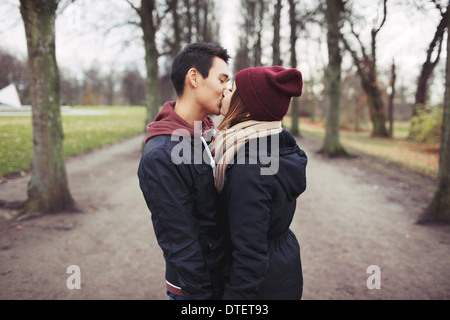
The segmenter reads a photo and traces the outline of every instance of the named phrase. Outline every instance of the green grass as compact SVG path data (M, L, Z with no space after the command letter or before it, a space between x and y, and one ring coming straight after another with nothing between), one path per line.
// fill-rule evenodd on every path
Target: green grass
M107 114L99 115L62 115L64 137L65 158L83 153L98 147L109 144L134 135L144 131L146 111L145 107L110 107L84 106L82 107L72 107L76 110L81 109L98 110L107 112ZM0 116L0 177L10 174L24 171L29 169L32 151L32 127L31 116L20 116L4 117Z
M357 132L349 130L340 130L340 140L344 148L351 153L361 153L385 160L385 161L395 163L416 172L435 178L437 178L439 158L439 144L431 144L412 142L407 140L410 124L409 122L394 122L394 139L380 138L372 138L370 130L361 131ZM323 139L325 136L325 128L324 123L320 122L313 123L307 119L301 118L299 127L302 134L311 135ZM290 119L284 122L286 128L290 128Z

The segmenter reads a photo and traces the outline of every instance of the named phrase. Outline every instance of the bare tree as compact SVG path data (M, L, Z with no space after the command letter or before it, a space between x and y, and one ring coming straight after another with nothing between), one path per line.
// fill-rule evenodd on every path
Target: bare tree
M258 2L256 9L255 16L255 43L253 52L254 60L254 66L262 66L262 34L264 27L263 22L264 24L264 18L266 14L267 8L267 4L268 6L267 0L263 0Z
M296 8L297 0L289 0L289 4L290 38L290 48L291 52L290 59L290 63L292 68L297 68L297 54L296 50L297 36L297 30L298 22L296 16ZM291 113L291 133L294 135L299 135L299 130L298 125L299 127L298 114L298 105L299 99L296 97L294 97L291 102L291 107L290 105Z
M96 105L105 104L106 101L103 99L105 88L104 78L103 77L98 66L93 65L92 67L84 71L83 90L83 105Z
M161 55L165 55L170 60L176 56L184 45L194 42L219 42L218 33L219 35L220 24L216 16L217 7L216 6L216 1L210 0L183 0L182 2L178 0L167 0L167 6L164 12L165 23L161 25L160 33L163 37L164 45L161 50Z
M196 18L198 22L197 34L198 40L196 41L209 42L219 42L216 36L219 33L220 25L217 20L216 13L216 2L212 0L196 0L198 3L198 9L196 9Z
M429 223L450 223L450 37L447 37L447 50L445 94L444 103L444 109L442 126L441 143L439 163L438 186L433 198L430 204L421 217L419 217L418 222L422 224ZM450 17L446 17L446 24L447 28L450 28Z
M448 11L450 4L450 2L445 11L443 11L440 5L435 1L431 1L434 2L441 15L441 19L437 27L433 38L429 45L427 52L426 59L422 66L420 75L419 75L416 93L415 96L415 106L413 112L413 116L417 114L416 106L422 105L422 106L426 104L428 98L428 94L429 80L432 74L435 67L439 61L445 30L446 32L447 26L446 22L449 14ZM433 61L433 53L436 52L436 55Z
M141 7L138 11L141 19L141 25L143 32L144 45L146 54L145 57L147 74L146 81L146 105L148 109L147 122L151 122L158 112L160 103L159 94L159 68L158 61L159 55L156 43L156 33L159 27L160 22L158 12L154 0L142 0Z
M180 24L179 7L178 5L179 1L177 0L172 0L168 2L169 4L169 9L172 13L173 21L173 35L172 50L174 55L176 55L181 49L181 35L182 25ZM188 10L189 12L189 7Z
M327 0L326 14L327 28L327 33L328 55L329 59L328 66L326 70L326 92L328 97L327 104L326 134L322 148L320 152L331 157L348 156L340 142L339 129L339 117L341 86L341 69L342 55L339 45L340 35L340 31L342 24L342 13L344 9L344 2L341 0Z
M352 36L355 38L359 48L360 54L352 47L346 36L342 35L342 39L345 47L351 55L360 77L362 86L368 97L371 119L373 126L372 137L389 137L386 127L385 104L382 97L377 78L376 40L376 36L383 26L386 20L387 14L387 0L383 0L383 15L382 20L378 27L374 27L371 32L370 54L367 53L367 49L363 44L360 36L355 30L352 22L350 18L348 20L350 24ZM348 11L347 9L347 14L352 14Z
M418 79L416 92L415 95L415 103L413 107L413 116L416 116L420 110L424 108L428 100L428 92L430 79L436 66L440 59L441 50L445 32L448 27L446 22L449 14L450 1L445 11L443 11L440 4L436 1L432 1L441 14L441 19L437 27L433 38L428 47L425 61L422 66L420 74ZM413 132L417 131L416 126L420 125L419 122L411 122L411 125L409 135L409 139L413 139ZM433 61L433 55L435 52L435 57Z
M273 53L272 59L273 61L273 65L282 65L281 55L280 48L281 37L280 36L280 24L281 16L282 4L281 0L276 0L275 3L274 11L273 24L273 41L272 45Z
M241 70L248 67L255 66L254 62L253 53L251 49L253 43L252 38L254 34L254 30L256 18L256 9L255 9L257 2L253 0L240 0L240 8L241 16L243 19L241 31L239 35L239 43L236 52L233 65L234 65L234 74Z
M12 83L14 83L18 91L20 99L23 104L30 104L29 99L29 90L27 70L26 62L23 62L13 55L6 52L0 50L0 89L1 89Z
M140 74L137 70L127 70L124 74L122 81L122 89L124 97L129 105L141 105L145 100L145 79L142 78Z
M61 103L64 105L80 105L82 100L83 88L81 82L75 76L71 76L69 72L64 72L64 70L60 70L60 83Z
M389 126L389 134L391 138L393 138L394 122L394 103L395 93L396 73L396 67L394 58L392 63L391 70L391 81L390 79L391 92L389 96L388 112Z
M185 24L187 27L186 40L187 44L192 42L193 34L193 20L191 12L191 0L183 0L183 5L184 3L183 10L184 8L183 15L182 15L185 19Z
M262 65L262 34L264 27L265 18L268 7L268 1L266 0L259 1L253 0L241 0L240 4L243 21L241 31L239 35L239 43L234 60L234 69L235 73L242 69L249 67L260 66Z
M315 21L315 17L321 9L317 8L310 11L304 10L298 12L297 7L301 2L298 0L288 0L289 8L289 14L290 36L289 38L290 42L290 66L293 68L297 68L297 53L296 46L298 38L298 29L304 31L307 23ZM300 135L299 124L299 104L300 98L294 97L291 102L290 111L291 109L291 133L295 135ZM281 59L279 62L281 63Z
M43 212L55 212L74 209L74 201L69 191L66 174L63 147L63 134L60 105L60 91L59 74L55 52L55 26L56 12L59 0L20 0L20 9L25 28L28 50L28 69L30 80L30 88L32 108L33 130L33 148L31 164L32 173L28 185L28 198L25 203L24 208L25 212L32 214Z
M164 1L148 0L141 0L141 6L137 7L130 0L126 0L140 18L140 26L143 32L143 36L145 51L146 71L146 105L148 109L146 123L152 122L158 112L161 103L159 75L159 58L164 55L170 59L174 57L181 49L183 44L195 41L203 41L207 42L214 41L219 29L219 25L215 15L216 9L214 1L210 0L168 0ZM157 45L157 36L161 36L164 44L162 47ZM184 37L184 30L188 31ZM163 19L165 23L162 24Z
M141 0L141 6L137 7L128 0L126 0L132 8L133 8L140 18L140 27L142 28L145 51L146 73L146 100L147 114L146 123L152 122L159 110L160 101L159 92L159 63L158 65L159 52L156 43L156 36L160 26L161 17L157 9L156 2L155 0Z

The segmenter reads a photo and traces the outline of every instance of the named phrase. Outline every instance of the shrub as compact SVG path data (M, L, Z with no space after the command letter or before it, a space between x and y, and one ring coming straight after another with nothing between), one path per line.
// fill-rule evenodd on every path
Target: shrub
M443 113L443 109L438 107L434 107L429 110L419 110L417 115L411 119L411 124L410 139L417 142L431 144L439 144L441 136Z

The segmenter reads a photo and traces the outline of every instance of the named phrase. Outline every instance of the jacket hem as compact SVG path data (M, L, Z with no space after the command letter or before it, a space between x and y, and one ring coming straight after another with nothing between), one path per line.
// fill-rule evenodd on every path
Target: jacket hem
M174 285L168 281L166 279L166 290L172 293L180 296L184 296L184 294L181 289L180 287Z

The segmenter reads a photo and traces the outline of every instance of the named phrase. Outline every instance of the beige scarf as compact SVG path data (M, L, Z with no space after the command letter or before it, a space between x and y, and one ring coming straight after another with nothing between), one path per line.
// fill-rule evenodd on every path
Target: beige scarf
M212 156L213 154L216 162L215 183L216 188L219 193L222 189L225 181L225 172L228 165L234 158L234 156L243 145L252 139L258 138L280 133L282 130L281 121L262 122L260 121L250 120L238 124L228 129L220 131L217 133L210 145Z

